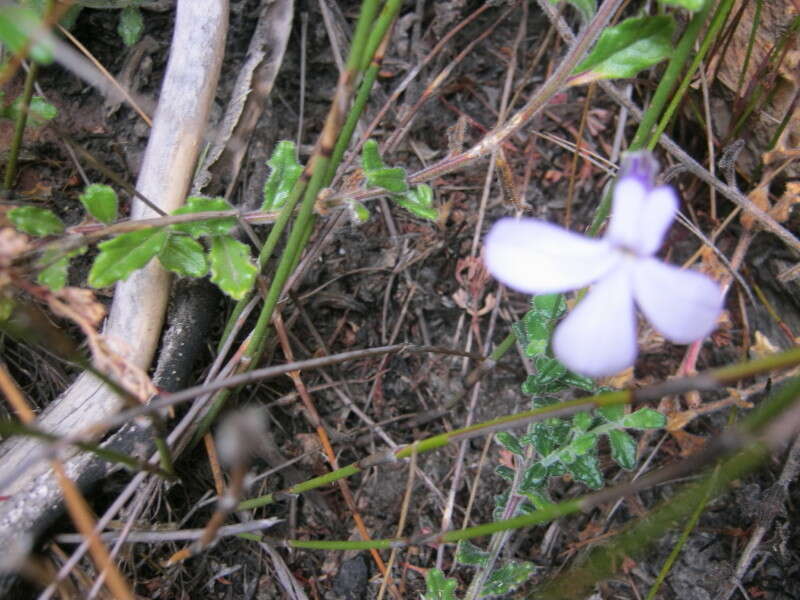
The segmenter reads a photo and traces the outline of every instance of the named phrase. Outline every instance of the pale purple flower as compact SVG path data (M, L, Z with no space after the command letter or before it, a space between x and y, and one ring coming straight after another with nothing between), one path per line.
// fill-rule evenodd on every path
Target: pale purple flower
M558 293L581 288L593 284L589 293L556 328L552 342L554 355L570 369L581 374L596 377L614 374L632 365L636 357L636 305L662 336L673 342L683 344L701 339L711 332L722 309L723 298L720 287L707 276L695 271L682 270L664 263L654 256L678 211L678 199L672 187L652 185L657 165L649 153L635 153L626 159L614 190L610 222L603 239L584 237L549 223L533 219L501 219L492 227L485 241L485 259L488 269L497 279L516 290L532 294Z

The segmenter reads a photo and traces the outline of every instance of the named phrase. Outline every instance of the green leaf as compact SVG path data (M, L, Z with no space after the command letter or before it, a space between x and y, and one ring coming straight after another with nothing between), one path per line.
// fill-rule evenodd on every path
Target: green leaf
M39 237L57 234L64 231L64 224L52 211L37 207L28 206L12 208L8 213L8 216L12 224L19 230L30 235Z
M504 465L500 465L495 468L496 474L503 478L509 481L513 481L515 473L514 469Z
M625 415L625 404L613 404L598 408L597 413L604 419L610 422L619 422Z
M395 198L398 204L416 216L428 220L434 221L438 219L439 215L437 210L433 205L433 192L429 185L421 184L414 188Z
M495 440L505 448L511 452L520 456L524 456L524 450L518 438L513 434L506 432L500 432L495 435Z
M281 209L285 204L290 194L292 189L302 173L303 167L297 162L295 144L290 141L280 141L275 148L270 159L266 164L272 169L263 189L263 203L261 207L261 211L276 211Z
M168 238L168 232L162 228L148 228L123 234L97 245L100 251L89 272L88 282L91 287L100 288L108 286L118 281L126 279L131 273L144 267L152 258L158 254Z
M117 31L126 46L133 46L140 38L144 29L144 23L141 11L136 6L128 6L121 11Z
M585 23L589 21L596 11L596 4L595 0L567 0L579 13L583 22ZM559 0L550 0L551 3L558 4Z
M63 288L67 282L69 264L72 257L85 253L86 248L80 248L69 252L57 259L62 250L57 248L45 250L42 256L37 262L37 266L45 266L37 276L37 283L46 287L53 291L57 291Z
M608 434L611 450L611 457L622 469L631 470L636 466L636 452L637 448L636 441L628 434L621 430L611 430Z
M118 211L118 198L114 189L107 185L101 184L92 184L87 186L83 194L79 197L81 202L88 213L100 222L107 224L113 223L117 219Z
M578 76L570 83L574 85L583 84L602 79L623 78L632 77L641 71L669 57L673 50L671 40L676 26L671 16L661 16L630 18L613 27L606 28L602 33L596 45L584 61L577 66L574 72Z
M575 460L570 463L565 465L567 469L573 476L576 480L580 481L592 489L599 489L603 487L604 483L603 476L599 469L597 457L595 453L588 453L581 456L577 456Z
M381 188L392 193L402 193L408 191L409 187L406 178L406 170L398 166L394 168L384 167L366 172L366 179L368 186Z
M486 565L489 557L489 552L483 550L474 545L468 540L462 540L458 542L455 559L459 563L465 565L482 567Z
M358 224L362 224L369 220L370 216L369 210L361 203L354 201L348 201L348 206L350 210L353 221Z
M236 224L236 217L223 217L185 223L170 226L175 230L186 233L195 238L228 234ZM231 210L233 207L221 197L212 198L192 196L188 198L184 206L171 213L175 215L186 214L191 214L203 212Z
M627 415L622 419L621 424L623 427L635 429L656 429L665 427L666 423L666 417L661 413L653 409L647 408L643 408L629 415Z
M44 26L41 20L33 9L11 5L0 6L0 42L4 45L13 53L18 53L25 49L33 36L40 32L45 32ZM39 40L29 46L29 54L32 59L43 64L52 63L54 54L52 39L48 37Z
M4 321L8 320L11 316L14 310L15 304L12 298L2 295L4 296L0 296L0 321Z
M678 6L686 9L690 11L699 11L704 7L707 0L657 0L662 4Z
M211 280L224 292L234 299L239 300L253 287L258 270L251 260L249 248L229 235L220 235L211 238L211 248L209 253L211 272Z
M532 493L539 488L546 482L548 474L547 468L538 462L525 470L519 488L522 493L528 494Z
M28 107L28 114L26 122L26 127L37 127L54 118L58 112L55 106L47 102L40 96L33 96ZM0 116L16 121L18 118L23 108L22 97L17 97L2 113Z
M558 382L566 372L566 367L555 359L544 356L540 356L535 359L535 366L537 373L529 378L531 385L535 385L542 388L550 384Z
M536 569L536 565L527 561L511 560L492 572L483 588L479 597L482 598L505 595L513 591L528 580L532 576Z
M543 313L549 317L549 319L554 320L561 316L566 310L566 303L562 294L540 294L531 299L532 308L537 312Z
M573 415L572 422L573 428L579 431L588 431L591 426L594 420L592 416L589 412L580 412Z
M585 391L590 392L594 391L595 387L595 383L591 378L579 375L569 371L561 378L561 382L567 386L576 387Z
M362 167L365 172L373 171L385 167L380 155L377 142L373 140L367 140L364 144L362 150Z
M593 433L584 433L576 438L570 445L569 448L576 456L582 456L595 449L598 441L598 436Z
M208 270L208 265L205 254L205 250L200 243L189 237L174 234L169 237L159 254L159 260L165 268L180 275L198 278L204 276Z
M455 592L457 585L457 580L446 578L442 571L438 569L433 568L428 570L426 577L426 592L423 596L423 600L457 600L455 596Z

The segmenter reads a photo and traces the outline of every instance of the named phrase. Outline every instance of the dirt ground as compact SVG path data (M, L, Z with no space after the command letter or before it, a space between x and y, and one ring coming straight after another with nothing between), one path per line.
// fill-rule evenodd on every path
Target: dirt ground
M507 290L500 298L496 281L469 279L474 233L514 210L497 177L493 178L484 214L479 209L489 163L485 161L430 182L448 217L438 225L417 219L398 207L370 201L371 219L362 225L344 223L326 243L281 311L298 359L399 342L463 348L469 336L472 352L501 341L527 308L527 297ZM339 436L332 441L339 465L347 465L386 445L341 399L348 398L401 444L465 425L468 414L464 359L436 354L397 354L339 365L302 375L323 420ZM768 509L777 513L733 598L800 599L800 489L795 481L778 501L769 493L784 467L785 452L708 505L660 590L659 599L713 600L730 580L758 519ZM452 38L392 107L372 137L384 140L434 77L511 6L511 11L456 67L440 90L419 110L403 143L384 160L414 172L448 154L452 127L465 115L467 147L495 125L508 61L523 13L521 7L499 1ZM580 131L589 150L608 157L613 141L619 107L599 89L579 87L560 94L533 122L509 138L504 149L527 214L563 224L567 210L575 231L589 223L608 175L582 159L573 165L573 152L553 140L573 142ZM305 95L299 161L307 160L326 116L339 74L318 2L298 1L292 36L267 108L254 133L231 202L242 207L258 206L271 151L278 140L297 138L301 68L305 61ZM228 536L197 557L167 568L163 562L182 547L180 543L135 544L122 551L121 568L142 598L286 598L272 556L255 542ZM774 236L760 232L740 269L745 281L763 292L781 322L737 291L729 303L730 321L701 352L698 370L740 361L754 342L743 333L759 331L778 348L790 348L785 331L800 332L800 280L781 283L775 275L796 259ZM149 130L125 104L112 111L95 91L59 67L48 67L38 83L59 110L57 125L124 179L135 181ZM531 597L537 585L579 561L592 545L608 543L621 528L675 494L684 481L673 481L625 499L609 520L611 505L546 526L516 531L503 556L534 562L538 567L534 578L508 597ZM291 468L259 481L248 496L279 490L330 469L288 377L242 388L229 403L229 408L255 404L268 408L273 460L259 459L253 470L259 474L295 458ZM421 21L408 1L397 24L364 123L369 122L407 71L427 55L442 36L483 3L461 0L417 3ZM81 221L76 199L84 186L55 131L46 127L28 134L16 190L58 212L70 226ZM368 552L276 551L310 598L375 598L380 584L375 563ZM199 447L177 463L180 482L158 487L138 522L143 527L203 528L213 511L214 480L206 454ZM350 511L337 486L255 510L255 516L285 519L270 535L314 539L360 539ZM371 537L394 537L409 470L392 466L368 470L347 481ZM458 459L457 444L418 457L419 470L407 519L406 534L438 530ZM460 527L474 485L479 486L469 516L470 525L492 520L494 497L508 486L493 470L504 458L501 446L492 444L483 460L484 437L467 442L453 523ZM77 371L44 350L3 338L3 359L38 411L66 387ZM513 86L523 100L555 66L565 47L533 2L525 12L525 29ZM530 399L520 391L527 365L513 350L483 379L471 419L477 422L529 408ZM678 432L643 435L638 450L654 469L686 456L724 429L730 417L730 408L700 416ZM680 537L681 522L597 589L593 598L642 598ZM174 14L147 10L143 56L130 84L154 106L167 59ZM113 75L122 72L133 51L123 48L116 31L117 11L85 9L72 32ZM225 64L211 116L221 118L248 47L260 1L232 0ZM645 333L644 349L629 384L642 386L677 374L684 350ZM424 590L424 570L436 564L437 548L424 545L399 553L394 574L403 598L418 598ZM680 187L687 212L707 235L714 226L708 214L708 190L685 173L671 182ZM197 356L191 385L205 374L232 302L216 296L211 339ZM700 160L707 146L687 110L671 128L671 135ZM119 471L86 492L95 511L102 514L131 476ZM666 242L672 263L682 263L699 245L687 229L675 227ZM552 481L550 492L558 500L586 495L587 487L566 478ZM358 2L328 3L336 23L350 33ZM633 473L620 471L601 446L601 465L610 486L629 480ZM71 548L42 539L38 551L58 567ZM729 257L742 231L737 219L715 242ZM96 573L86 558L76 567L75 590L87 590ZM467 587L473 571L453 565L452 552L445 552L444 570ZM409 426L409 419L444 408L455 397L459 404L431 422ZM91 254L71 269L71 284L84 284ZM19 581L7 598L36 597L35 586ZM651 91L657 78L642 74L633 96ZM51 528L50 535L74 531L66 515ZM286 359L273 343L263 364L281 363ZM301 17L307 15L306 48L301 47ZM784 226L800 232L798 210ZM471 316L465 297L487 310ZM99 172L86 165L91 180L104 181ZM732 208L717 197L721 218ZM12 93L21 87L21 75L6 88ZM720 99L728 93L717 84L711 91ZM684 410L679 399L661 409ZM719 400L725 393L708 393L703 400Z

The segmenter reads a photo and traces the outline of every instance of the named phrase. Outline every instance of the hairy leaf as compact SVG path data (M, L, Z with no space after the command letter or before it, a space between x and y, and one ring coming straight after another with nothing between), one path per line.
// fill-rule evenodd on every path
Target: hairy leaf
M225 235L236 225L236 217L222 217L186 223L178 224L171 226L175 230L187 233L193 237ZM173 212L174 215L199 213L200 212L231 210L232 206L221 197L212 198L192 196L187 199L186 204Z
M524 450L518 438L514 435L508 432L500 432L495 435L495 440L505 448L511 452L520 456L524 456Z
M527 561L511 560L492 571L481 593L480 598L505 595L513 591L528 580L532 576L536 569L536 565Z
M141 11L136 6L128 6L121 11L117 31L126 46L133 46L140 38L144 29L144 23Z
M379 154L378 143L374 140L367 140L364 144L362 150L362 167L365 172L372 171L383 168L384 164Z
M489 557L489 552L483 550L474 545L468 540L462 540L458 542L455 559L458 563L473 566L485 566Z
M599 469L597 456L593 451L574 458L576 459L565 466L576 480L580 481L592 489L599 489L603 487L604 483L604 479L602 474Z
M653 409L647 408L643 408L631 414L624 416L621 422L623 427L635 429L654 429L663 428L666 424L666 417L661 413Z
M622 469L630 470L634 468L636 464L636 451L637 447L636 442L630 435L623 431L614 429L608 432L608 436L611 448L611 457Z
M428 570L426 577L426 592L423 596L423 600L456 600L455 594L455 590L457 586L457 580L446 578L444 574L441 570L433 568Z
M398 204L416 216L428 220L435 221L439 215L437 210L433 205L433 192L429 185L421 184L406 192L401 196L396 197Z

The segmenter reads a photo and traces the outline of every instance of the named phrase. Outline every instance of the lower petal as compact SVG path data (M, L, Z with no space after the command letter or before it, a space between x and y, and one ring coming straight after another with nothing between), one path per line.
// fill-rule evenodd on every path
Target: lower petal
M553 339L553 350L556 357L573 372L593 377L607 376L620 372L634 363L636 356L636 321L629 269L620 267L598 282L588 294L556 329Z
M619 259L617 254L606 241L587 238L546 222L530 219L517 220L506 218L498 221L490 230L485 241L485 259L487 267L494 277L515 290L530 293L552 293L572 290L588 285L603 275Z
M654 259L639 259L634 271L634 293L637 304L647 318L659 332L672 342L679 343L688 343L703 338L713 330L723 307L723 299L720 287L706 275L695 271L682 270Z

